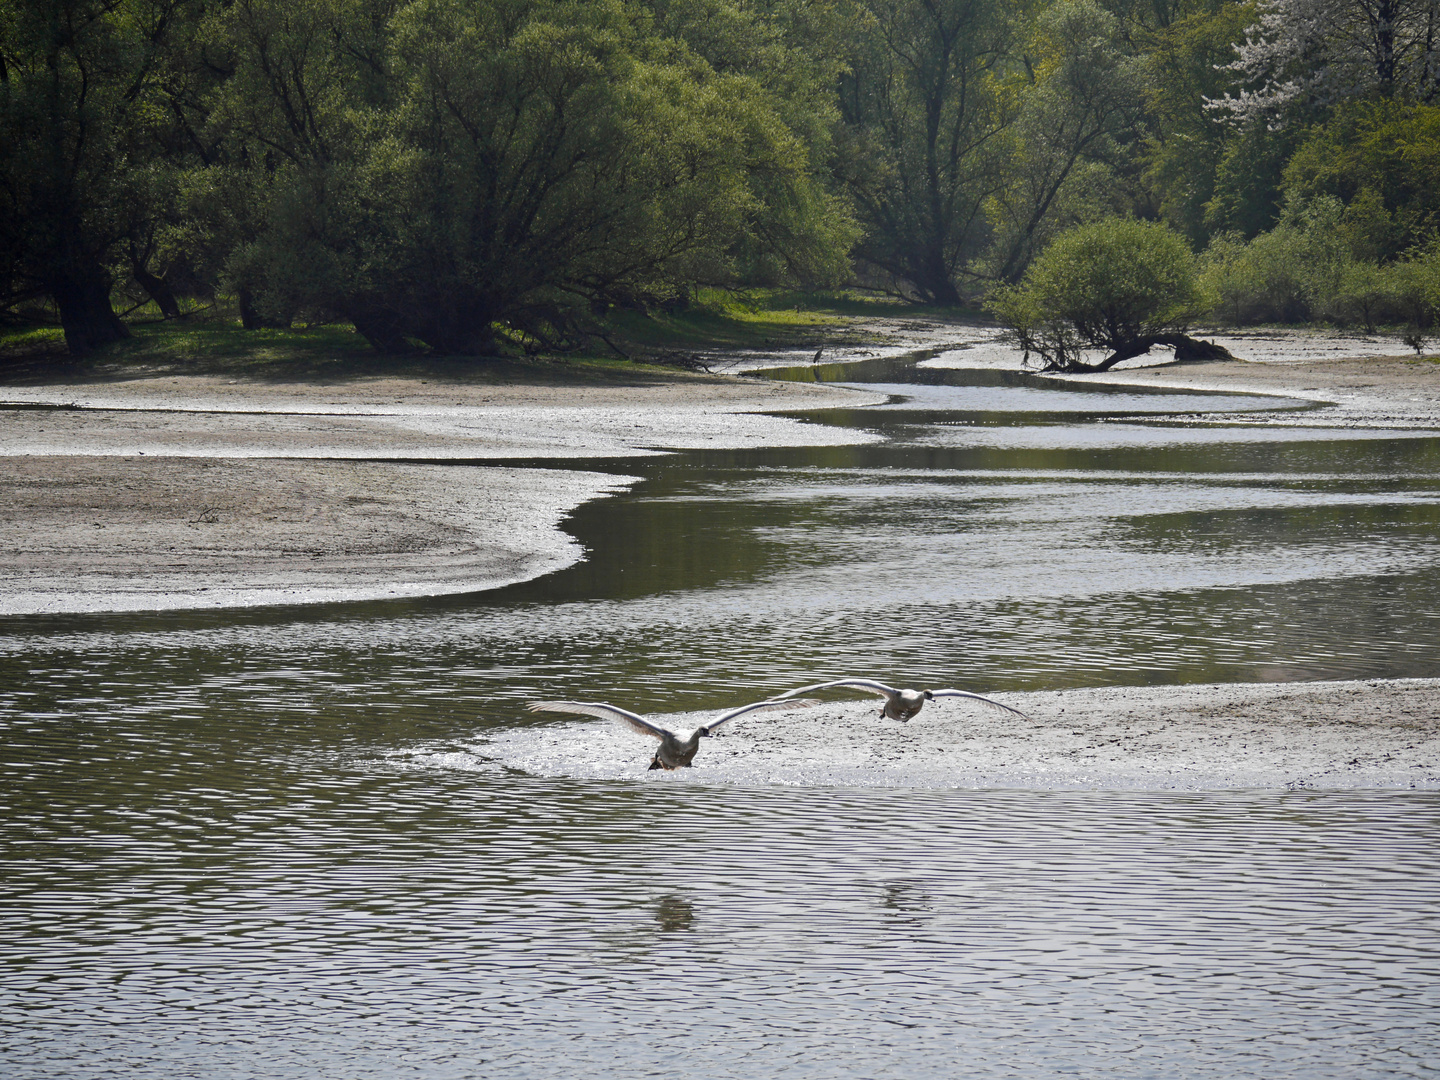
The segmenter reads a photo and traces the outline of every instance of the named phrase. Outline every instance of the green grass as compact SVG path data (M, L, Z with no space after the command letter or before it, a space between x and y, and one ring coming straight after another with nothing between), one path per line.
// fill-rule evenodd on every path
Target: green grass
M64 340L63 331L58 327L41 326L43 327L0 327L0 353L25 353L58 351L64 349Z
M185 321L132 326L132 337L107 349L107 356L116 361L137 360L160 364L185 365L200 368L220 366L229 370L248 364L263 367L285 364L322 365L344 361L372 353L368 343L348 325L328 325L305 328L245 330L229 320L202 322Z
M732 291L702 289L695 300L683 309L647 312L613 310L603 320L617 343L641 353L670 349L700 351L742 348L809 347L854 339L851 329L859 319L916 313L916 309L895 301L842 292L822 293L775 290Z
M675 371L676 358L745 348L813 347L867 339L863 319L919 313L917 309L895 301L846 292L744 291L702 290L697 299L681 310L645 312L615 309L602 320L602 327L623 356L598 341L580 353L530 358L517 354L506 358L380 356L348 324L244 331L234 317L212 311L174 322L146 320L129 323L131 337L79 360L67 356L60 328L0 328L0 365L10 380L45 379L61 374L81 378L150 373L232 374L258 378L289 379L345 378L393 372L438 373L488 379L554 379L558 377L603 378Z

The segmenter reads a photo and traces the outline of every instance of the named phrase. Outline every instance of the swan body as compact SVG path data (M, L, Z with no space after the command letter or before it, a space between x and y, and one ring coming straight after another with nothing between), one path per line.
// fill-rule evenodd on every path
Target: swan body
M776 696L774 700L785 700L792 696L835 687L850 687L868 691L886 699L880 716L905 723L918 714L928 700L945 697L960 697L976 701L1028 719L1020 710L979 694L955 689L919 690L894 688L874 680L859 678L845 678L802 687Z
M633 712L607 703L568 701L537 701L526 706L532 712L546 711L582 714L617 720L639 733L659 738L660 744L649 768L670 770L691 766L698 749L700 739L709 736L724 723L746 713L782 709L808 708L819 703L813 700L788 697L783 700L771 699L752 703L727 711L710 723L687 733L674 732Z

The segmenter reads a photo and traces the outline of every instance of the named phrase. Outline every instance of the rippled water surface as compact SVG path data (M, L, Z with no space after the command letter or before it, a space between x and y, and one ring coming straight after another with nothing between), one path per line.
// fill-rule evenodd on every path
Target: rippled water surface
M716 783L696 775L646 773L640 744L633 778L582 781L526 771L494 750L511 733L567 723L517 712L533 696L603 698L643 710L715 707L842 671L996 691L1100 684L1440 675L1440 440L1381 432L1310 433L1186 426L1191 413L1275 407L1273 400L1089 392L995 372L922 372L890 363L785 374L886 384L891 405L806 418L883 432L887 442L856 448L678 455L616 466L647 478L628 495L583 507L571 524L592 555L575 569L488 596L330 609L7 621L0 641L0 802L5 814L0 905L0 1069L7 1077L360 1076L1428 1076L1440 1071L1440 795L1405 791L953 791Z

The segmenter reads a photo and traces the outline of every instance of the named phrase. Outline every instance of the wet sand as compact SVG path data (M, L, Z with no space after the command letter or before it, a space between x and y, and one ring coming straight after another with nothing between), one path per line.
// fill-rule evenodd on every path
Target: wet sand
M582 557L580 546L559 527L564 514L576 504L626 488L633 478L572 470L467 468L355 461L311 461L252 458L32 456L9 459L0 488L0 549L6 553L0 615L212 608L396 598L471 591L479 581L493 588L559 570Z
M167 376L0 388L0 400L34 407L0 411L0 455L10 458L0 483L0 614L143 610L331 601L481 590L551 572L583 556L558 525L574 506L628 486L631 477L573 468L515 467L516 458L575 465L585 458L625 458L678 448L812 445L867 441L870 435L801 423L776 411L879 402L879 396L814 385L711 377L680 377L613 385L533 386L391 376L320 385ZM1048 787L1440 787L1440 680L1089 689L1007 696L1032 722L948 703L903 726L879 722L873 704L846 702L741 722L704 746L697 770L649 777L753 782ZM1440 363L1379 354L1383 343L1344 357L1283 334L1227 339L1232 351L1258 360L1148 365L1078 379L1133 385L1274 394L1320 402L1314 410L1185 417L1183 422L1409 429L1440 427ZM547 774L643 777L653 746L609 723L567 722L516 729L491 750L509 764Z
M0 411L0 552L0 615L234 607L373 599L481 591L550 573L584 556L559 525L576 505L627 487L634 478L573 469L502 466L501 461L576 463L583 459L639 457L679 449L861 443L877 437L772 414L781 411L881 401L882 396L835 388L729 377L678 376L602 383L497 384L479 379L389 376L320 384L163 375L38 386L0 386L0 401L24 406Z
M1397 353L1398 341L1364 337L1345 338L1305 331L1273 330L1249 332L1199 333L1195 336L1226 346L1238 360L1183 362L1166 361L1163 351L1153 358L1141 358L1131 366L1096 375L1058 376L1073 381L1099 381L1117 385L1272 395L1310 400L1322 406L1313 410L1188 416L1182 421L1286 427L1401 429L1440 428L1440 361Z
M1026 713L1027 719L958 698L932 702L906 724L879 718L879 699L829 701L813 708L742 716L702 743L693 770L646 772L655 742L604 720L513 730L495 737L481 750L510 766L545 775L678 781L967 788L1192 790L1230 788L1440 788L1440 679L1092 688L993 695ZM692 713L661 718L668 726L690 729L716 714Z

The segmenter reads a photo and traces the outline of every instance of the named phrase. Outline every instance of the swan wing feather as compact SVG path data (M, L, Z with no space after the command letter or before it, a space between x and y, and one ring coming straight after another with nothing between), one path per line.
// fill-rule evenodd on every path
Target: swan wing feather
M531 712L540 711L562 712L588 715L617 720L639 733L663 739L670 732L637 714L616 706L605 703L568 701L541 701L532 703L527 707Z
M936 698L945 697L959 697L977 701L986 705L1003 710L1026 719L1030 718L1021 711L1013 707L980 694L954 689L931 690L931 696Z
M727 711L714 721L705 725L706 729L712 732L721 725L741 715L752 712L807 708L820 704L819 700L803 699L769 699L752 703Z
M879 696L890 698L900 692L896 689L874 680L858 678L843 678L802 687L776 695L775 699L785 699L809 692L836 687L850 687L865 690Z

